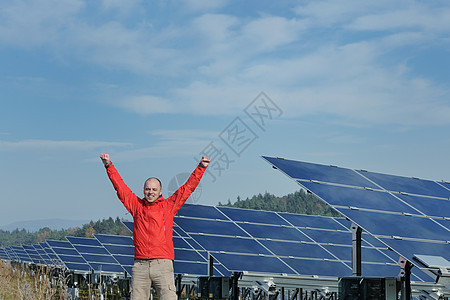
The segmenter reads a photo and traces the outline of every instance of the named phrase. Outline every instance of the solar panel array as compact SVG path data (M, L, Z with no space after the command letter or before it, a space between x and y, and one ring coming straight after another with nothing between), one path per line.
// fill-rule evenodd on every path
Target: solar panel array
M296 275L309 275L343 277L352 275L352 235L350 230L351 222L343 218L316 216L199 205L185 204L174 219L174 240L175 255L174 270L176 274L199 276L208 276L210 255L214 261L213 276L229 276L235 271ZM131 275L131 269L134 262L134 248L132 238L128 236L122 236L95 234L93 238L66 237L67 241L49 241L33 246L34 250L27 246L11 246L0 250L0 258L40 264L50 261L59 264L76 273L102 272L106 274L124 274ZM362 272L364 276L395 277L399 274L400 268L398 264L399 255L388 247L383 240L384 236L376 238L364 232L362 236ZM433 279L414 267L411 280L429 282ZM123 222L132 232L133 222ZM411 241L407 242L423 243L423 241ZM402 240L392 239L394 243Z
M234 271L243 271L269 273L342 277L352 275L351 259L352 255L352 235L350 229L351 223L343 218L339 218L260 211L221 207L217 207L194 205L184 205L174 220L175 225L174 229L186 243L195 249L206 259L204 252L212 254L218 266L215 271L220 275L228 276ZM362 269L364 276L397 276L400 271L398 263L399 256L371 235L363 234ZM412 279L416 281L430 281L429 277L418 269L413 272Z
M235 271L246 271L285 274L331 276L348 276L352 274L351 261L351 240L350 223L342 218L302 215L219 207L185 204L174 219L174 238L175 256L174 269L176 274L207 275L209 255L214 256L214 276L228 276ZM363 271L368 276L397 276L400 270L397 262L399 256L368 234L363 234ZM430 279L418 270L413 279L420 281ZM131 231L133 227L133 222L124 222Z
M294 180L306 189L316 195L385 245L414 264L415 255L439 256L450 262L450 183L376 173L363 170L357 170L296 161L271 157L262 157L268 162Z

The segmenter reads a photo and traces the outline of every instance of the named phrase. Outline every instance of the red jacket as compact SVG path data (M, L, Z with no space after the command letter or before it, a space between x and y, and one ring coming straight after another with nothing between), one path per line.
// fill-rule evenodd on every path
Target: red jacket
M106 168L108 176L117 192L117 196L131 214L134 220L133 238L135 247L135 259L149 259L158 258L174 260L173 233L173 219L178 211L195 189L199 183L205 171L202 166L198 165L185 184L178 189L174 194L166 199L161 197L151 203L135 195L131 190L124 182L113 164Z

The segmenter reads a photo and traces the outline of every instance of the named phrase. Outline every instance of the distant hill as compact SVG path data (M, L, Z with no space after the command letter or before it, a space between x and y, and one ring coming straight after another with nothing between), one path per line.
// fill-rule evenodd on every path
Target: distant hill
M32 220L20 222L16 222L6 225L0 226L0 229L6 231L12 231L16 229L22 230L23 229L30 232L37 232L39 229L47 227L53 230L70 229L68 228L82 227L84 224L89 223L90 220L76 220L54 219L42 219L40 220Z

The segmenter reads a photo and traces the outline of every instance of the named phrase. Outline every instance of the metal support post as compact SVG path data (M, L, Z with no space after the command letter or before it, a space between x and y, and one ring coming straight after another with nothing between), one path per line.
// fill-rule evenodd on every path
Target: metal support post
M303 291L301 290L303 289L296 288L294 294L292 296L291 300L294 300L297 296L300 290ZM302 299L302 295L301 295L300 298L301 299ZM303 293L301 291L301 294Z
M213 261L214 261L213 257L210 253L209 256L208 275L209 277L213 277L214 273Z
M409 261L404 258L400 256L398 264L401 266L401 270L399 274L399 276L401 283L401 295L400 299L403 300L410 300L411 298L411 283L410 279L411 275L411 270L413 266Z
M177 274L175 282L176 288L177 299L180 300L181 300L182 288L181 278L181 274Z
M353 223L351 226L352 238L352 275L355 276L361 276L362 272L361 253L361 238L362 230L360 227Z
M231 300L238 300L239 298L239 292L238 281L240 277L240 272L234 272L232 278L232 287Z

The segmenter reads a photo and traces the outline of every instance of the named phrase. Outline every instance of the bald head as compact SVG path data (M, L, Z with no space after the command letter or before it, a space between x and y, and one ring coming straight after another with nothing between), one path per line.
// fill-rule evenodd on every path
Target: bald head
M158 178L152 177L150 177L145 181L144 186L144 197L149 203L153 202L159 198L162 194L162 186L161 182Z
M158 178L154 177L152 177L148 178L144 183L144 187L146 183L151 180L154 180L158 182L161 189L162 189L162 184L160 180Z

